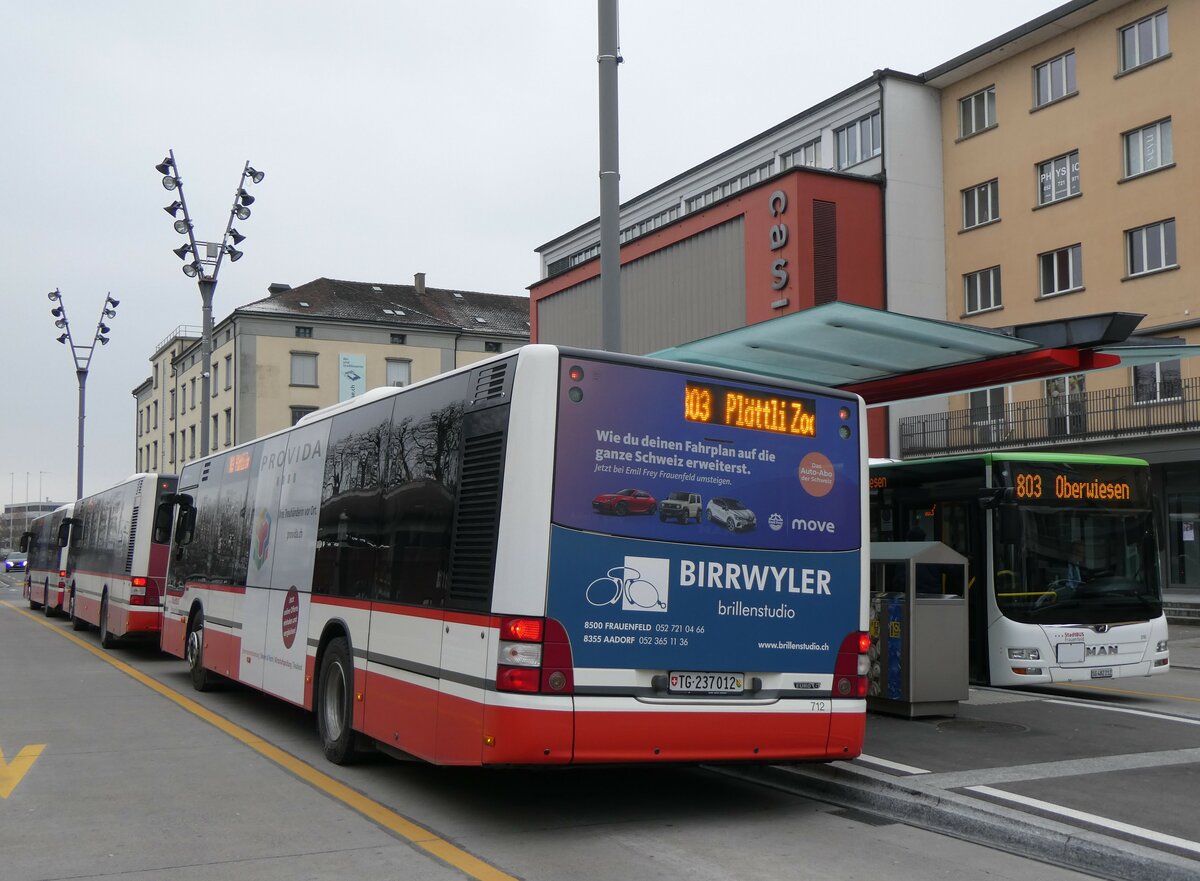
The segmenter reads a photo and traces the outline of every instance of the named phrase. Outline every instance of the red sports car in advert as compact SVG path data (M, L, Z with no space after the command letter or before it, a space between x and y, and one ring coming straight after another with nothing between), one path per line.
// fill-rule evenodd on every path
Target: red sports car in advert
M643 490L628 488L614 493L600 494L593 499L592 506L595 511L623 516L629 514L653 514L657 509L657 501L654 496Z

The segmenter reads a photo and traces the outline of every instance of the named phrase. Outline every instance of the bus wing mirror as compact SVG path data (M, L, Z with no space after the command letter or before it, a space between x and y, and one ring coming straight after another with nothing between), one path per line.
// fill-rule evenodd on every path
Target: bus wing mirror
M176 522L175 539L176 545L183 546L189 544L193 541L194 537L196 518L196 508L190 504L181 505Z
M1005 502L1012 501L1014 494L1011 487L990 487L984 489L979 492L978 501L981 508L985 510L989 510L998 508Z
M23 553L27 553L29 549L34 533L30 532L23 532L19 541L19 550Z
M61 549L69 546L72 526L72 519L65 519L60 523L57 538L57 546Z
M169 543L170 538L174 507L173 501L164 500L157 506L154 522L152 539L154 543L161 544Z

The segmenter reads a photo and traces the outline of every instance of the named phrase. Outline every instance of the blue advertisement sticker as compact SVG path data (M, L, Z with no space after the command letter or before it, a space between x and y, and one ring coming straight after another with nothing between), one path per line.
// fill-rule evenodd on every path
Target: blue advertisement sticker
M732 672L832 672L840 641L858 628L860 571L858 552L791 553L634 540L554 527L551 536L549 615L562 623L570 638L575 666L585 667Z
M860 546L861 483L858 412L856 402L817 390L792 390L699 376L673 370L564 358L560 382L553 520L562 526L631 538L779 550L853 550Z

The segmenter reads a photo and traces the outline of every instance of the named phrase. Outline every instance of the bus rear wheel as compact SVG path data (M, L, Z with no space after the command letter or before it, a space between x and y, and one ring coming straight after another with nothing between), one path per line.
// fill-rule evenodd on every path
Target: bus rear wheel
M189 670L193 687L197 691L204 692L211 690L214 680L214 675L204 665L203 649L204 625L204 616L202 611L198 611L190 622L185 645L185 657Z
M351 764L356 760L355 735L352 727L353 709L353 679L354 669L345 637L339 637L332 640L327 647L322 659L316 704L317 723L325 756L329 761L340 765Z
M116 640L108 628L109 608L107 592L102 597L98 628L101 648L110 649L115 646Z

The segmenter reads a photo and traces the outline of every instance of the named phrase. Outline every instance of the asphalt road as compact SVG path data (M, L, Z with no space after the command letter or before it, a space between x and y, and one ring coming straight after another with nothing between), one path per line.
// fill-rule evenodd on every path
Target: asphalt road
M42 879L287 879L530 879L795 879L968 879L1064 881L1084 875L930 831L699 768L632 768L543 772L437 768L380 757L343 769L324 762L309 714L235 686L204 695L192 691L182 663L141 645L103 652L94 633L73 634L67 621L30 614L18 592L0 578L0 800L0 876L7 881Z

